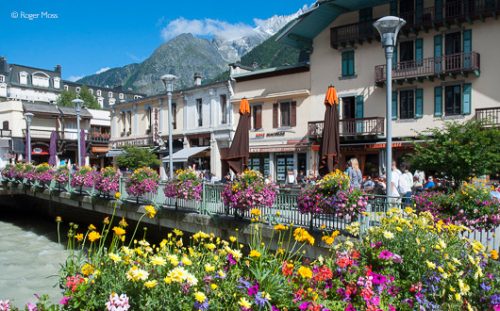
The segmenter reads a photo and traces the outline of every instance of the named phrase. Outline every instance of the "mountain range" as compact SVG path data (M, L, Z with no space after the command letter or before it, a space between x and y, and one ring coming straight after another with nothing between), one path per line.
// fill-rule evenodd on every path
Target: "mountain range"
M228 64L241 61L241 64L262 68L298 63L299 51L275 41L276 33L283 27L302 13L308 7L304 7L293 14L281 16L276 15L264 20L259 20L258 25L245 35L235 39L226 39L215 36L209 39L197 37L189 33L181 34L162 44L146 59L140 63L135 63L120 67L112 68L103 72L84 77L76 82L85 84L106 87L124 86L123 88L150 95L164 91L164 87L160 79L163 74L170 73L179 77L175 88L189 87L193 85L193 78L195 73L200 73L205 81L214 81L227 75Z

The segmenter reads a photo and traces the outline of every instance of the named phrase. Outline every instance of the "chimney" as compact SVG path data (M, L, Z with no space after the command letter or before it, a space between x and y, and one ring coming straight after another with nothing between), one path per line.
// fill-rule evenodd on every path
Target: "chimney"
M195 73L194 76L194 85L196 86L200 86L202 82L202 77L200 73Z
M61 74L62 69L61 65L56 65L55 68L54 72L55 71L57 73Z

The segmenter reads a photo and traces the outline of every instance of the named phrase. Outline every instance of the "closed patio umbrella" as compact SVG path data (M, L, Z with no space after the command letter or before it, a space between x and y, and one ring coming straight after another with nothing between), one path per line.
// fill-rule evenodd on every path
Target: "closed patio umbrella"
M320 148L320 155L319 172L322 176L332 172L339 161L340 153L339 123L338 100L337 93L334 86L330 85L326 94L324 103L326 107L323 131Z
M87 154L86 150L85 133L84 129L81 129L80 136L80 148L79 152L80 156L80 162L81 166L84 166L85 164L85 158Z
M50 138L49 151L49 157L48 164L52 166L54 166L57 164L56 159L57 149L57 145L58 135L56 131L52 131Z
M223 160L227 162L230 168L237 174L241 174L247 165L249 156L249 141L250 119L250 108L248 100L245 98L243 98L240 103L240 108L239 110L240 116L237 128L231 145L228 151Z

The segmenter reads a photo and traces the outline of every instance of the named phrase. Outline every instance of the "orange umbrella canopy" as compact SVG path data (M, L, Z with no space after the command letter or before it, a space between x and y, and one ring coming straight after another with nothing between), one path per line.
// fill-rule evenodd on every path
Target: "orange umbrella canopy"
M327 105L333 106L334 104L338 104L338 97L337 92L334 86L330 85L327 90L324 103Z
M250 108L248 100L245 98L243 98L240 103L240 107L239 110L240 114L250 114Z

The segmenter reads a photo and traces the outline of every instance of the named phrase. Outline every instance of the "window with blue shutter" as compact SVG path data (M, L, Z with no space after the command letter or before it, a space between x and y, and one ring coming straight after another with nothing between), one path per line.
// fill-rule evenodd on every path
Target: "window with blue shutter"
M433 18L437 21L442 21L443 17L443 0L435 0L435 18Z
M364 117L364 99L363 95L359 95L361 96L356 96L355 109L355 117L356 119L360 119ZM360 121L356 121L356 129L357 133L363 133L364 131L364 127L363 122L361 119Z
M419 38L415 40L415 59L416 63L418 66L422 66L423 62L423 39Z
M342 52L342 77L350 77L354 76L354 51L344 51L346 52Z
M442 115L442 106L443 100L442 91L442 87L440 86L438 86L434 88L434 116L437 117L441 117Z
M434 67L435 73L440 73L442 70L442 56L443 52L442 45L442 35L438 35L434 36Z
M463 84L463 91L462 110L462 114L471 114L471 85L470 83L467 83Z
M423 116L424 103L423 100L423 89L416 89L415 94L415 117L418 118L422 118Z
M392 94L392 119L395 120L397 119L398 113L398 93L397 91L393 91Z
M464 30L463 35L463 43L464 63L464 68L470 68L471 64L472 41L472 31L470 30Z

